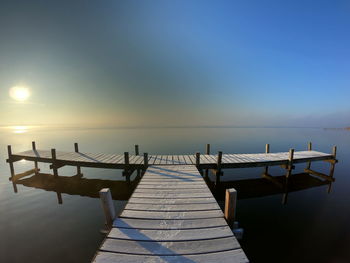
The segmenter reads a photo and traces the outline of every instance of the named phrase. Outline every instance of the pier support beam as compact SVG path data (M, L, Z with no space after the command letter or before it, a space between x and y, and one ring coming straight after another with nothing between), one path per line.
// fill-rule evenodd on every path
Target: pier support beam
M312 142L309 142L308 145L308 151L312 151ZM308 162L306 168L306 169L310 169L311 167L311 162Z
M203 174L201 169L200 168L200 152L196 152L195 156L196 162L196 166L201 175Z
M144 170L145 172L148 167L148 153L144 153L144 168L143 168Z
M225 200L225 204L224 215L227 222L230 227L232 227L235 220L236 210L237 195L237 191L233 188L229 188L231 189L226 189Z
M332 150L332 153L333 159L327 160L324 161L330 163L330 170L328 175L320 172L315 171L309 168L311 167L310 162L308 165L306 169L304 169L304 173L305 172L329 181L332 182L334 182L335 181L334 176L335 165L338 161L336 158L337 150L337 146L334 146ZM330 192L330 187L329 190L328 192Z
M40 170L38 167L38 162L36 161L34 161L34 167L36 176ZM36 153L37 153L36 150L36 145L35 141L32 141L32 150Z
M222 156L222 151L219 151L217 157L217 164L216 175L220 176L222 174L221 172Z
M289 152L289 162L287 166L287 172L286 177L288 180L290 176L291 176L293 168L293 163L294 153L294 149L290 149Z
M207 144L206 147L206 155L210 155L210 144ZM205 178L208 178L209 173L209 169L205 169Z
M8 161L10 168L11 178L12 182L15 175L15 172L14 167L12 155L12 149L11 145L9 145L7 146L8 154Z
M79 166L75 167L77 168L77 175L79 176L83 176L83 174L81 172L81 167ZM79 153L79 150L78 143L74 143L74 148L76 153Z
M51 149L52 161L52 167L55 178L56 177L58 176L58 171L56 157L56 151L55 149Z
M137 155L138 157L139 153L139 145L135 145L135 155Z
M270 152L270 145L268 144L266 144L265 148L265 152L266 154ZM267 165L264 169L263 175L268 175L268 167Z
M99 194L101 202L105 217L107 227L110 228L111 228L113 224L113 220L115 219L116 215L115 209L110 190L109 188L104 188L100 190Z

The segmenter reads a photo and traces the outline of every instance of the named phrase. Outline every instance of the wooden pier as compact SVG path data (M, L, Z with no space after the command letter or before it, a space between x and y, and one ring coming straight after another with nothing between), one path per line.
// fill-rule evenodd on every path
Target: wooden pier
M7 161L10 165L11 179L15 187L15 182L21 178L40 171L38 162L51 163L50 167L53 171L54 178L58 178L58 169L64 166L75 166L77 170L77 176L82 176L81 167L124 169L123 175L129 178L131 173L136 170L139 177L141 170L145 172L122 213L118 218L109 220L112 227L110 232L94 259L94 263L126 262L249 262L227 223L233 224L234 211L230 208L225 206L225 217L202 177L202 170L213 169L218 179L222 173L222 169L229 168L263 167L263 177L273 182L278 183L268 172L268 167L277 165L286 170L286 182L292 175L292 171L297 163L307 163L305 172L333 183L334 167L337 162L336 155L336 146L330 154L312 150L311 142L306 151L295 151L291 149L287 152L270 153L270 145L266 145L265 153L247 154L224 154L220 151L216 154L210 154L210 144L206 148L206 154L199 153L184 155L139 155L139 147L135 145L135 154L99 154L80 152L77 143L74 144L74 151L70 152L62 151L37 149L34 141L30 150L13 154L11 146L8 146L8 157ZM14 163L23 159L34 162L34 169L21 174L15 174ZM310 164L315 161L324 161L330 163L331 167L329 175L312 170ZM226 200L232 203L236 202L236 191L226 191Z
M113 227L97 253L93 263L124 262L245 262L249 262L230 228L225 220L224 215L212 194L197 169L194 165L165 165L163 166L150 166L145 173L120 216L113 221Z

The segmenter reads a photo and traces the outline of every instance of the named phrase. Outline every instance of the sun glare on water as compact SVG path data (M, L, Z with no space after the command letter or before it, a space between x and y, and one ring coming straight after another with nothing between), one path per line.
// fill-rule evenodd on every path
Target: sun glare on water
M15 100L18 101L22 102L27 100L30 96L30 92L29 88L22 86L15 86L11 88L9 92L10 97Z

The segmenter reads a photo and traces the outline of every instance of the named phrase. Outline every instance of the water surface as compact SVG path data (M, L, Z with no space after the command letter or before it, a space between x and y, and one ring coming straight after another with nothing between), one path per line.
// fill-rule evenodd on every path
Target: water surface
M42 175L23 178L17 184L17 194L8 179L10 175L9 168L5 161L7 156L6 145L11 143L14 153L30 149L32 140L36 141L38 149L74 150L73 143L78 141L81 152L122 153L126 151L133 152L134 144L140 144L140 152L147 152L151 154L192 154L198 151L204 152L206 143L210 143L212 152L222 151L228 153L247 153L264 152L266 142L270 144L271 152L286 151L290 148L306 150L308 141L312 141L315 150L330 152L333 145L337 145L339 162L336 166L335 173L336 182L332 184L330 193L329 184L303 173L306 164L298 164L287 193L276 184L261 178L262 168L236 169L226 170L218 183L214 175L210 174L207 181L221 206L225 187L235 187L238 191L237 219L245 231L241 244L251 262L350 262L350 216L349 193L350 181L349 177L350 131L303 128L201 128L107 129L58 129L37 127L0 128L0 224L0 262L89 262L103 239L104 221L97 190L104 187L111 187L117 210L121 211L137 182L137 176L133 175L129 184L118 170L83 168L84 178L75 177L76 171L74 167L64 167L59 169L60 179L55 181L47 164L39 164ZM16 174L33 168L33 162L22 161L15 164ZM283 184L285 171L279 167L273 167L269 171ZM312 168L324 173L328 173L329 163L320 162L312 164Z

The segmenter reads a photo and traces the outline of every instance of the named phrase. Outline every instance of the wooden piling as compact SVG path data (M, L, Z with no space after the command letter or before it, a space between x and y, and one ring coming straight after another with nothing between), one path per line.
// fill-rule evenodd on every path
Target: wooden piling
M336 158L337 152L337 146L333 146L332 153L334 160L335 161L331 162L330 173L329 171L329 176L333 179L335 167L336 162L337 162Z
M144 153L144 170L146 170L148 166L148 153Z
M56 151L55 149L51 149L52 161L52 167L55 178L56 177L58 176L57 164L56 159Z
M308 145L308 151L311 151L312 149L312 142L309 142Z
M139 155L139 145L135 145L135 155Z
M39 170L38 167L38 162L36 161L34 161L35 174L37 174ZM36 145L35 141L32 141L32 150L35 151L36 151Z
M312 151L312 142L309 142L308 145L308 151ZM311 167L311 162L307 162L307 164L306 169L310 169Z
M237 191L233 188L229 188L231 189L226 189L225 201L225 205L224 214L226 220L229 226L232 226L235 220L236 211L237 193Z
M268 144L266 144L265 148L265 152L266 154L270 152L270 145ZM267 165L264 169L264 175L268 175L268 167Z
M99 194L101 202L105 217L106 221L106 224L109 228L112 227L113 221L115 219L116 215L115 209L110 190L109 188L104 188L100 190Z
M217 161L217 171L219 171L219 173L221 169L222 157L222 151L220 151L218 152Z
M74 143L74 148L76 153L80 152L79 151L79 148L78 143ZM81 171L81 167L79 166L77 166L77 175L82 175Z
M210 144L207 144L206 147L206 154L209 155L210 155Z
M128 152L124 152L124 163L125 165L129 165L129 153Z
M287 166L287 175L286 173L287 180L291 175L293 167L293 161L294 153L294 149L290 149L289 152L289 162Z
M12 181L15 175L15 173L14 166L12 156L12 149L11 145L9 145L7 146L8 154L8 160L10 168L11 178Z
M196 152L196 165L197 169L199 169L200 163L200 152Z
M79 152L79 150L78 143L74 143L74 146L75 152Z
M337 151L337 146L333 146L332 153L332 154L334 158L335 159L336 159Z

